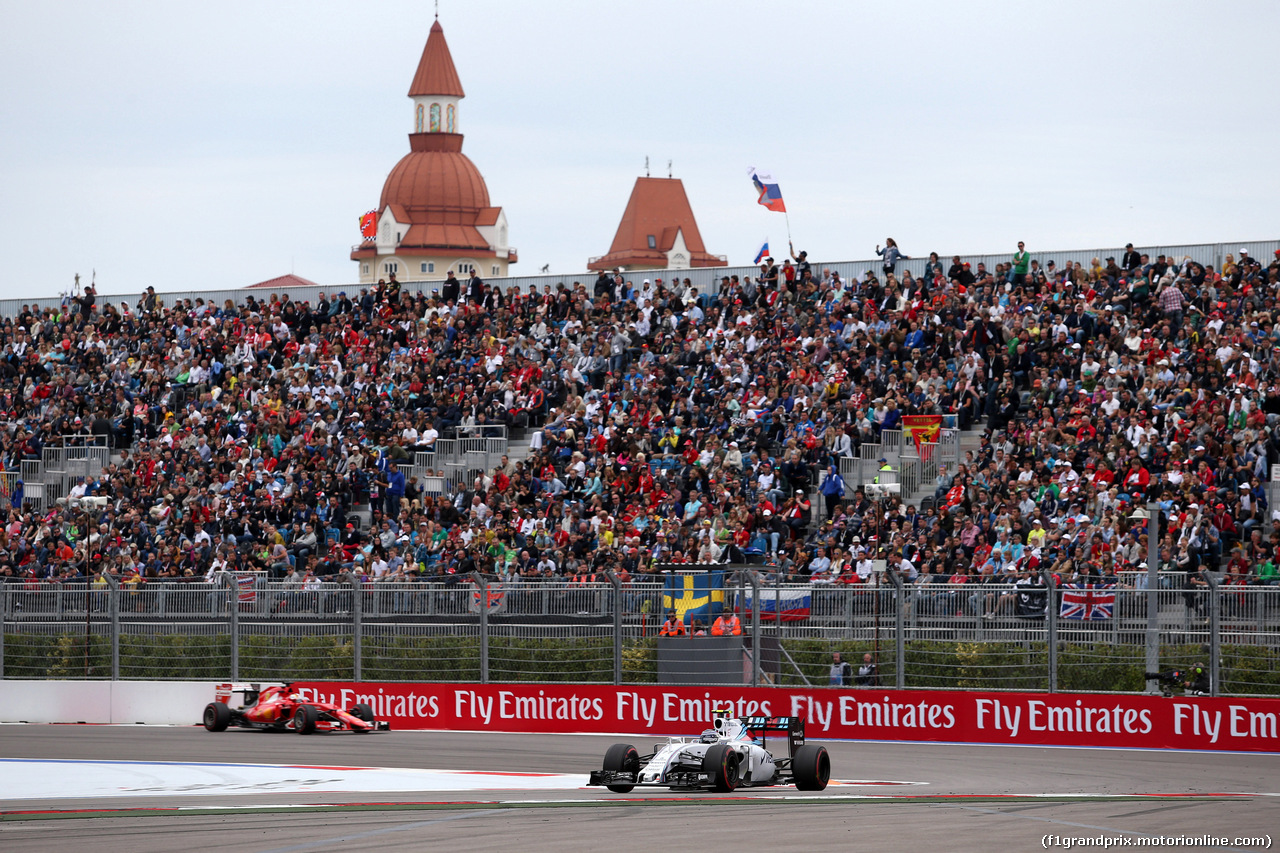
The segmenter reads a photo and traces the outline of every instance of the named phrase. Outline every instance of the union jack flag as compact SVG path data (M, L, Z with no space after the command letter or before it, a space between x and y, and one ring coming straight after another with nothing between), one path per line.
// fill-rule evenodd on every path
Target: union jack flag
M1112 618L1116 594L1114 582L1106 584L1067 584L1062 587L1062 597L1060 618L1087 621L1098 621Z
M505 595L505 587L499 583L491 583L486 586L487 609L490 614L504 610L506 602ZM470 612L479 613L481 609L482 593L477 586L471 591Z

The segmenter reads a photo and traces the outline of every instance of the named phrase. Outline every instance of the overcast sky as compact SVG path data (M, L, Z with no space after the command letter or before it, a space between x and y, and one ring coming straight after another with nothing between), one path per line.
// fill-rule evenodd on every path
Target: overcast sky
M1279 2L748 2L520 2L440 0L440 18L466 92L459 111L465 151L485 176L493 203L505 207L520 274L577 272L608 248L634 181L650 156L654 174L682 177L708 250L746 264L767 236L776 254L787 243L784 217L756 205L746 168L770 169L781 185L796 245L820 260L866 259L887 235L908 253L1005 251L1024 239L1030 251L1139 244L1273 239L1279 235L1280 77L1272 44L1280 26ZM376 206L386 174L407 150L413 110L406 94L432 20L430 0L269 2L0 2L0 298L56 294L95 269L103 293L238 287L292 271L326 285L354 282L358 215Z

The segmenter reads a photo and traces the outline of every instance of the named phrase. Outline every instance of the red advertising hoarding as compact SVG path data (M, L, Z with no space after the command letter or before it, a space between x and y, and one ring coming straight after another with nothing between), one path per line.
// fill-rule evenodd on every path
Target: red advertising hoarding
M804 716L810 738L991 743L1037 745L1226 750L1280 752L1280 699L1094 694L997 693L868 689L800 689L721 686L616 686L544 684L489 684L298 682L302 694L344 706L367 701L378 719L389 721L393 729L474 730L520 733L619 733L660 736L696 734L709 725L715 709L731 709L736 714Z

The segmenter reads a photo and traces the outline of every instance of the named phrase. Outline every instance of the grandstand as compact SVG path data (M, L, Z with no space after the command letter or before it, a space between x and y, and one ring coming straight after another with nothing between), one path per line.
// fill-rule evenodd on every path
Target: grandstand
M1001 597L1020 578L1050 573L1062 584L1121 582L1148 560L1141 506L1157 508L1162 588L1194 597L1214 582L1255 595L1276 587L1280 533L1272 525L1271 465L1280 458L1276 298L1280 242L1037 252L1022 269L1002 255L827 263L463 282L456 302L426 284L112 296L93 294L3 302L3 533L4 619L17 621L49 608L17 608L26 593L85 590L81 609L61 599L51 612L91 614L91 590L212 592L222 577L252 577L262 620L325 615L318 595L338 583L441 584L477 575L512 585L590 585L610 576L657 584L657 565L755 565L770 582L858 590L885 560L911 588L896 600L957 605L910 612L929 619L1004 620L1017 614ZM1275 627L1264 595L1249 605L1249 637L1266 645ZM907 420L932 417L939 429L913 442ZM177 613L204 612L207 598L187 596ZM972 584L963 594L931 588L959 577Z

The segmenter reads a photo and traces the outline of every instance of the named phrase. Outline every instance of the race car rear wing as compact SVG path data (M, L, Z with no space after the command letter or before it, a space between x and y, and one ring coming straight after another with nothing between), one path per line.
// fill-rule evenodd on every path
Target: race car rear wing
M744 718L743 722L748 733L754 737L758 735L760 739L760 746L766 749L767 737L769 733L787 735L789 755L793 756L798 748L805 743L804 722L803 717L779 716L753 716Z
M233 694L241 694L243 704L247 706L255 704L263 687L261 683L222 683L215 686L215 701L230 704L230 700ZM265 686L271 686L277 683L270 683Z

